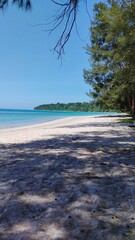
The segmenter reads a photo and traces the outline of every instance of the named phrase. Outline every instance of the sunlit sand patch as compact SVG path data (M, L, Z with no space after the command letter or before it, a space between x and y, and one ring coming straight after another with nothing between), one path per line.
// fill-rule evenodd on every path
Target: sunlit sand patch
M131 142L126 142L124 139L124 142L120 141L116 142L119 144L124 144L125 147L126 143L128 145L133 145L134 147L135 143L135 142L129 141Z
M25 232L31 231L33 227L32 226L29 222L21 222L17 224L14 224L13 228L12 226L12 232L14 232L16 234L20 233Z
M95 194L91 194L91 196L89 196L88 200L89 208L92 209L96 209L100 203L101 201L100 197L99 196ZM70 205L70 209L73 211L74 211L78 208L79 210L79 208L83 209L84 208L85 210L86 200L84 197L80 197L79 200L76 201Z
M0 183L0 188L1 192L3 190L8 190L9 186L8 188L8 182L4 182L6 183Z
M19 196L19 200L25 202L25 203L34 204L43 204L51 202L53 202L55 198L56 197L52 194L48 194L44 196L40 196L36 195L24 194L26 195Z
M47 226L46 235L47 233L48 237L50 237L52 240L57 239L65 239L65 233L64 229L60 229L56 224L51 224Z

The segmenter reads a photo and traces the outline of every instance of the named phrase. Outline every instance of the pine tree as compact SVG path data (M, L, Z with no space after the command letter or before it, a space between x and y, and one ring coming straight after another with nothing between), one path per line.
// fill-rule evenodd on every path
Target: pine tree
M116 107L121 110L127 110L135 114L135 1L130 1L126 2L122 1L118 4L116 1L111 1L110 4L99 3L94 5L94 17L91 29L91 46L87 46L87 51L90 56L89 60L91 65L91 70L84 70L84 78L86 82L91 85L92 89L90 92L91 96L96 99L98 103L106 108Z

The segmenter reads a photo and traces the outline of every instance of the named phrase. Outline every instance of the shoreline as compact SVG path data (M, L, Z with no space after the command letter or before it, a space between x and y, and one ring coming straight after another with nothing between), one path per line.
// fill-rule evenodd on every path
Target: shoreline
M0 132L3 131L14 130L12 129L18 130L27 128L40 127L52 122L55 123L55 121L58 122L56 121L60 122L58 121L66 118L71 118L69 117L64 117L62 118L54 119L46 121L44 121L37 123L32 123L31 125L31 123L24 125L10 127L0 128Z
M70 125L80 125L83 123L87 124L95 122L109 122L110 124L120 119L120 116L118 117L114 115L113 117L102 115L104 116L76 116L68 117L57 119L51 121L35 124L17 127L10 128L4 129L0 129L0 144L3 143L16 143L32 141L34 140L41 139L49 137L54 134L57 134L58 129L62 129L59 133L63 134L63 129L64 125L66 128L70 128ZM71 133L69 134L72 134L72 130ZM79 127L78 130L79 132Z
M77 113L79 112L72 112L72 115L67 115L70 113L68 112L63 112L67 114L63 115L53 116L52 117L50 113L50 116L43 117L43 120L42 118L36 119L37 116L35 115L36 116L34 118L30 120L28 114L28 120L26 115L24 116L24 120L22 121L20 121L23 116L23 114L20 119L19 115L18 115L16 120L15 117L12 116L12 110L11 113L11 117L10 115L7 117L2 115L2 122L0 124L0 131L6 129L4 130L8 129L24 127L31 126L44 123L53 121L69 117L89 116L108 116L115 115L113 116L120 115L124 115L120 113L110 112L82 112L83 115L78 115ZM31 112L36 112L33 110L31 110L29 114L31 114ZM21 111L17 110L18 111L19 111L22 115ZM49 111L52 113L54 111ZM5 117L5 121L4 123L4 119ZM8 121L6 120L9 119ZM54 112L56 112L55 110ZM2 112L1 114L3 114ZM29 113L29 110L28 111Z
M65 119L79 118L82 117L98 118L103 118L101 117L107 118L112 117L116 118L115 117L119 118L118 117L122 118L120 117L124 116L123 117L128 115L124 113L123 113L118 113L114 114L108 114L104 115L106 114L100 115L94 115L78 116L68 116L68 117L66 116L55 119L44 121L42 121L38 123L28 123L24 125L15 126L9 127L0 128L0 132L3 131L8 131L8 130L10 131L14 129L18 130L26 128L38 127L43 126L45 125L54 122L52 123L57 123L58 121L58 123Z

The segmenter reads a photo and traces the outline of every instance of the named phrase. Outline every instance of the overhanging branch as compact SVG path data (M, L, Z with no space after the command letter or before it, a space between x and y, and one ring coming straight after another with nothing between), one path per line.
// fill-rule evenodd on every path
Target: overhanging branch
M83 1L86 3L86 11L87 9L87 0L49 0L53 3L58 7L58 11L57 12L54 16L53 20L51 23L51 29L48 30L50 34L56 30L56 29L60 28L62 29L59 37L58 38L54 47L53 50L57 52L58 56L58 59L64 52L64 48L70 37L74 26L76 22L77 13L79 5L80 2ZM16 5L20 8L27 10L31 9L32 0L0 0L0 9L4 9L9 3L15 5Z

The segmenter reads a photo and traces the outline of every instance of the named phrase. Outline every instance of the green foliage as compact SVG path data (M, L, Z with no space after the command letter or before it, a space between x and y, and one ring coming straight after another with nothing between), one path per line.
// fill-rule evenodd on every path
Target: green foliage
M90 31L91 31L91 46L87 46L87 51L90 56L91 70L84 70L84 78L86 82L91 85L92 89L89 94L91 96L103 107L109 108L114 107L123 111L129 111L135 113L135 48L135 1L133 0L124 1L120 0L119 5L116 1L112 1L108 4L101 3L95 4L94 9L94 17Z
M69 103L65 104L65 103L48 104L40 105L34 108L36 110L48 110L65 111L71 111L88 112L97 112L102 111L104 110L105 112L105 109L101 109L98 105L97 103L93 102L86 102L80 103L82 102L79 102L75 103ZM112 111L112 109L109 110Z

